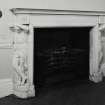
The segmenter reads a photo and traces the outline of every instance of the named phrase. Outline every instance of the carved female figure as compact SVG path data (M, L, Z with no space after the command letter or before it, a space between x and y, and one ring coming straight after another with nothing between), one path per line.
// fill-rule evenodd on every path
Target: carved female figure
M28 78L27 73L28 69L27 62L27 56L25 55L24 54L22 51L15 51L13 63L15 70L16 71L18 76L18 80L16 81L18 81L18 85L25 85L26 82L27 84L27 76Z

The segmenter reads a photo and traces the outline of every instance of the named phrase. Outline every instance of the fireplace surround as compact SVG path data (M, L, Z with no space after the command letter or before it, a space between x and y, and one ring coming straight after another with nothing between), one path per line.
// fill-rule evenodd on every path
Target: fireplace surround
M10 26L10 29L13 35L14 35L13 42L13 52L14 50L13 59L14 74L13 77L13 94L21 98L26 98L35 96L35 86L33 82L33 65L34 46L34 28L49 27L92 27L90 31L90 42L89 63L89 79L92 81L97 83L101 81L105 74L105 49L104 45L105 41L105 23L105 12L99 11L80 11L74 10L76 11L70 10L63 10L43 9L34 9L18 8L14 8L10 10L13 14L14 18L14 20Z

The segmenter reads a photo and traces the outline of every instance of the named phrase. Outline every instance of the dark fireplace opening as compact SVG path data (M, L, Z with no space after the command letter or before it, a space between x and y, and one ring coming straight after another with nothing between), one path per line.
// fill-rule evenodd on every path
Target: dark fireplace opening
M67 81L82 80L88 80L89 78L89 31L91 27L72 27L74 28L68 27L53 27L49 28L48 27L44 28L34 28L34 83L36 88L45 85L54 84L58 83L56 84L62 83Z

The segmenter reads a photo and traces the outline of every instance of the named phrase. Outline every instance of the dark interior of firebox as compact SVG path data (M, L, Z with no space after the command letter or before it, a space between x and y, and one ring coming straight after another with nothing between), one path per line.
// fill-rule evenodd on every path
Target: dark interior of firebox
M66 81L70 81L68 82L79 80L89 79L89 33L90 27L72 27L74 28L68 27L53 27L49 28L47 27L45 28L34 28L34 83L36 87L39 87L45 85L49 85L59 83L63 83Z

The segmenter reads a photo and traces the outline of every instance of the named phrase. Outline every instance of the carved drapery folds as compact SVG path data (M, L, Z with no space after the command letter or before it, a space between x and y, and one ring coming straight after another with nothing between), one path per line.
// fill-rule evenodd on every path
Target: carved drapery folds
M91 81L92 79L92 81L97 83L103 80L103 78L105 75L105 46L104 48L105 44L105 39L104 41L102 35L103 37L103 32L99 30L99 25L98 25L91 31L95 34L91 34L89 35L93 38L90 38L90 76L89 77Z
M101 62L102 64L103 53L102 49L101 36L98 36L97 41L98 44L94 46L92 46L92 44L90 44L91 46L90 47L95 47L91 49L93 50L91 51L90 52L90 66L93 67L89 69L92 71L89 72L93 71L94 72L90 73L90 77L89 75L90 80L96 83L100 82L101 80L102 82L103 77L103 73L101 69L101 64L102 66ZM95 51L97 53L95 56ZM93 63L96 62L97 62L97 64ZM93 70L91 70L92 68ZM98 59L95 59L96 58Z
M101 60L100 71L101 71L103 76L105 76L105 31L103 31L105 30L101 31L101 41L102 49L102 53L103 55Z
M21 98L25 98L34 96L35 95L34 88L34 87L31 80L30 81L29 72L29 68L28 61L29 57L28 50L28 38L30 34L29 27L28 25L21 25L16 24L11 27L9 28L15 33L14 36L14 40L13 45L14 45L13 49L14 47L13 62L14 71L13 84L14 86L13 87L14 91L13 89L15 95Z

